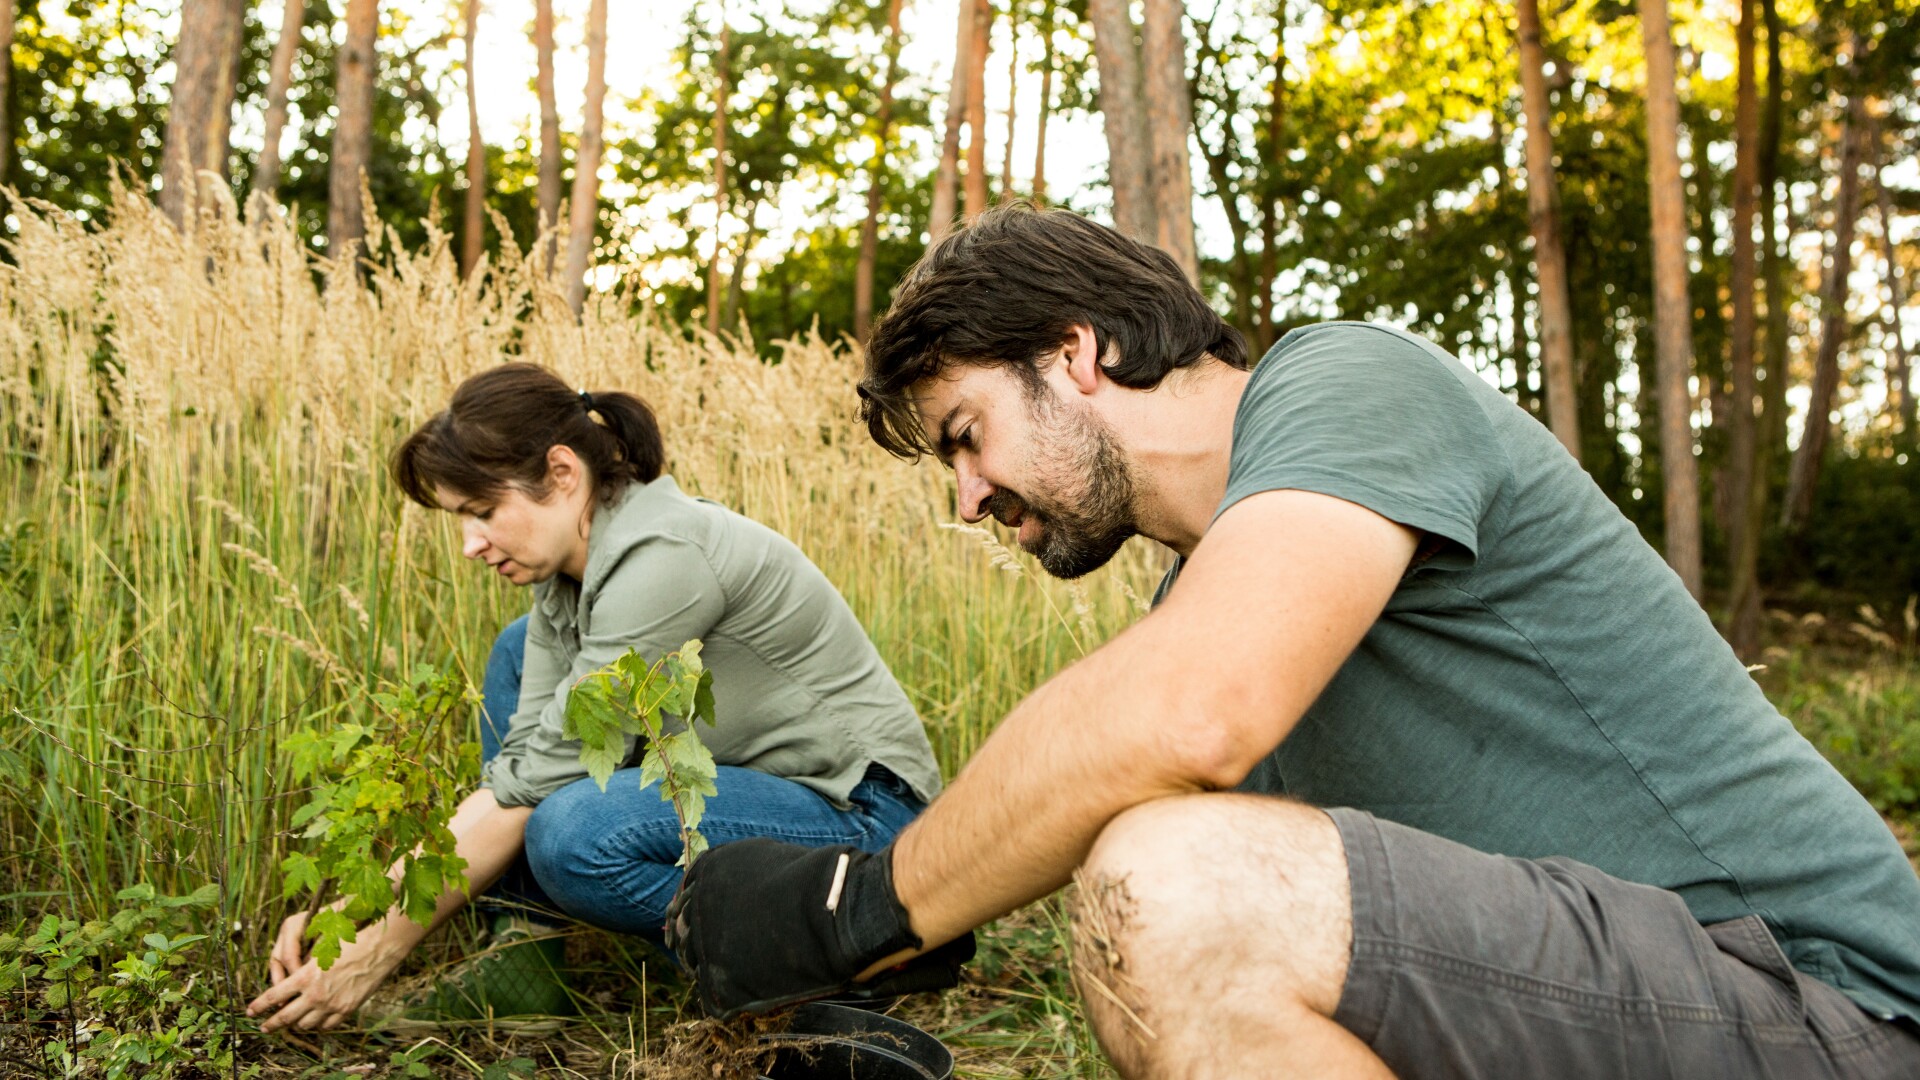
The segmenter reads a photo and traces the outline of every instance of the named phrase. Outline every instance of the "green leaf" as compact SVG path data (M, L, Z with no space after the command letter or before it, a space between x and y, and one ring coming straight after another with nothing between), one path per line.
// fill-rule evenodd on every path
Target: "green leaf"
M716 716L713 692L713 672L703 669L700 673L694 697L692 712L688 717L690 725L693 720L703 721L710 726L714 724Z
M422 927L430 925L440 897L447 887L439 858L429 856L419 856L408 860L403 873L401 888L401 903L408 918Z
M151 901L155 899L157 894L153 885L143 882L121 890L115 894L115 899L122 902L135 901Z
M581 741L580 760L602 791L606 784L625 756L625 725L628 713L625 709L617 679L605 671L588 674L575 683L569 692L563 721L563 735Z
M285 877L283 889L283 898L290 898L304 891L317 890L323 880L315 860L303 853L295 852L282 861L281 868Z
M334 961L339 958L341 942L354 942L356 930L353 921L337 910L327 906L316 912L308 927L308 936L316 941L311 954L322 970L330 969Z

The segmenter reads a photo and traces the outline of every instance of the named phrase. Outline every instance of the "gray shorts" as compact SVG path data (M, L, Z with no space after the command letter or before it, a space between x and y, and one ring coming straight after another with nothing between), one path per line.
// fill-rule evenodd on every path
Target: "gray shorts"
M1346 848L1353 898L1353 956L1335 1020L1362 1040L1401 1078L1597 1078L1914 1080L1920 1077L1920 1036L1908 1021L1879 1021L1832 987L1794 970L1758 915L1702 928L1675 893L1619 880L1584 864L1562 859L1524 860L1495 856L1352 809L1330 810Z

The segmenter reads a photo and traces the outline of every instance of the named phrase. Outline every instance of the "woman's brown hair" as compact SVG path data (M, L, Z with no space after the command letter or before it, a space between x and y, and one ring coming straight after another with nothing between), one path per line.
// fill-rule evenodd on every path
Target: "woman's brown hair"
M555 445L569 446L587 468L593 493L606 504L632 481L651 482L663 472L666 452L652 410L636 396L620 391L595 392L575 391L549 369L530 363L506 363L467 378L456 390L448 407L421 425L392 453L391 470L395 483L412 501L438 510L435 489L443 487L466 497L494 497L511 485L542 501L548 496L548 450Z

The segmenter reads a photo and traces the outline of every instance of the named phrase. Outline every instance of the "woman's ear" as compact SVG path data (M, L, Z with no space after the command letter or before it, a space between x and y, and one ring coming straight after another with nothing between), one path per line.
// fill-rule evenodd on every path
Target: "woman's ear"
M584 466L576 453L569 446L555 445L549 448L547 455L547 479L549 490L562 495L570 495L583 484L585 477Z
M1091 394L1096 390L1104 373L1101 367L1097 339L1091 326L1086 324L1077 324L1069 328L1067 340L1063 343L1062 360L1069 378L1082 394Z

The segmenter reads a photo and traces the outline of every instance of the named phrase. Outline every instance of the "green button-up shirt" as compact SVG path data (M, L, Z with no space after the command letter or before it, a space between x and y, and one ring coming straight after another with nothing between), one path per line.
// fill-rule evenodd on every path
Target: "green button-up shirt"
M928 801L941 786L937 766L919 717L837 589L793 543L766 527L712 502L685 495L670 475L631 486L593 516L584 581L561 575L535 586L518 707L498 755L489 762L484 777L501 805L530 805L587 774L579 760L579 742L562 736L566 697L575 681L633 649L652 660L700 638L703 660L713 673L716 723L699 731L718 764L750 768L794 780L844 807L871 762L884 765Z

